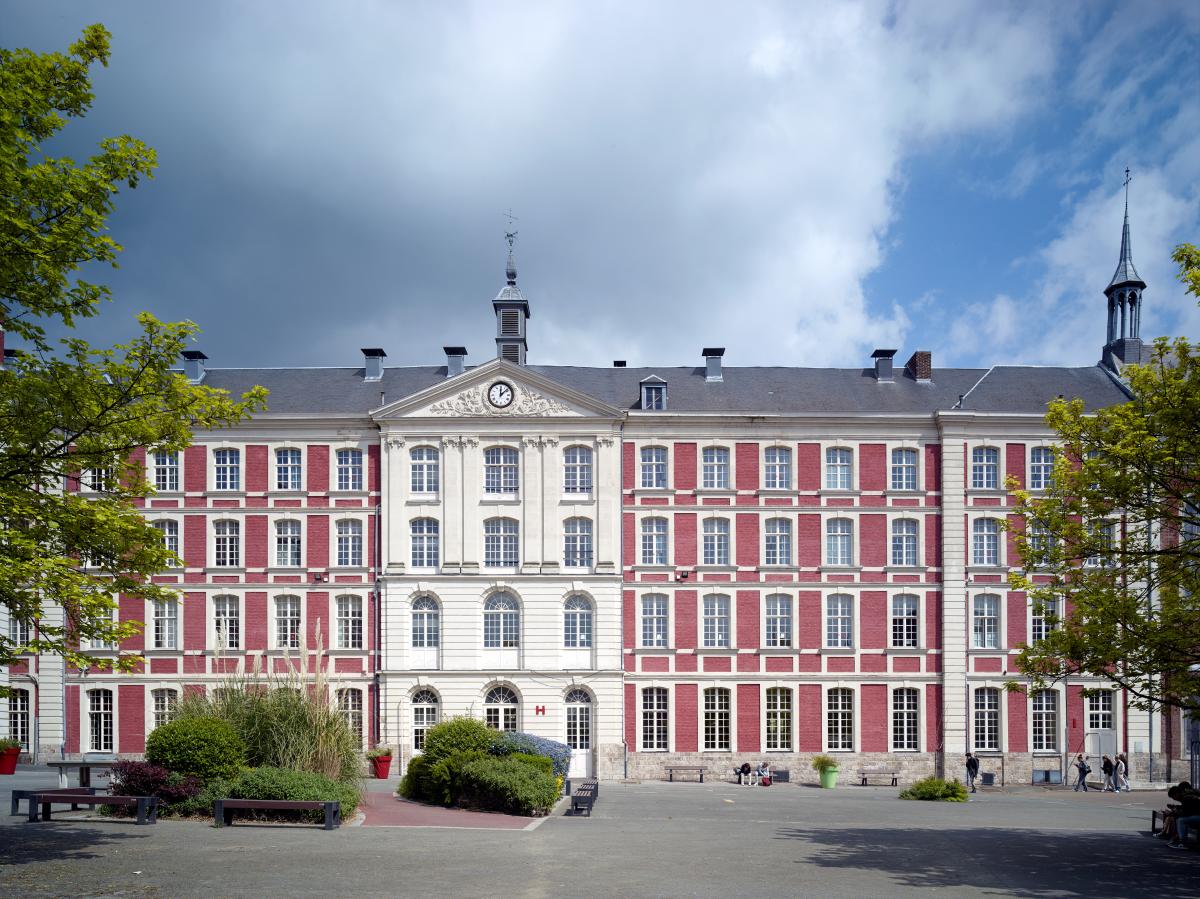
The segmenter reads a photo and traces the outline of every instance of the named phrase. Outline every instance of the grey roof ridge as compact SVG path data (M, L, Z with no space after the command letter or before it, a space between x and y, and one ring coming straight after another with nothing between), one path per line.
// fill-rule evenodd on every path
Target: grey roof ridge
M962 395L952 408L961 410L966 400L975 389L994 371L997 366L993 365L969 388L967 392Z
M1102 363L1097 363L1096 367L1100 368L1117 387L1132 401L1136 396L1127 383L1123 381L1116 372L1110 370L1107 366Z

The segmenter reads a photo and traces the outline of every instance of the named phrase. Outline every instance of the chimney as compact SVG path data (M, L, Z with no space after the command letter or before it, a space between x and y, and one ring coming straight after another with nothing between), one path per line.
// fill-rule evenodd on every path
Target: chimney
M722 363L722 358L726 348L719 347L707 347L701 350L706 362L706 382L723 382Z
M378 381L382 379L383 373L383 360L386 356L386 352L381 348L361 348L364 358L364 381Z
M613 368L626 368L627 364L626 360L613 360Z
M208 358L203 352L196 350L184 350L181 354L185 362L185 374L190 383L196 384L202 382L206 374L205 362Z
M893 369L893 358L897 351L896 349L877 349L872 353L872 357L875 361L875 376L877 381L881 383L889 383L894 382Z
M931 352L918 350L914 352L906 364L905 369L908 374L919 382L927 382L932 380Z
M446 356L447 378L451 378L463 373L465 369L465 358L468 353L466 348L461 346L447 346L442 348Z

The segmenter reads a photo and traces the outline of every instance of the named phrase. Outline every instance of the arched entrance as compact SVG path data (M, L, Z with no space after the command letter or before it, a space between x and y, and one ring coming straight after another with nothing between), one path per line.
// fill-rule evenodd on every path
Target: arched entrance
M565 697L566 711L566 741L571 750L570 777L575 778L592 777L594 772L593 745L593 699L590 693L583 689L576 688L569 691Z

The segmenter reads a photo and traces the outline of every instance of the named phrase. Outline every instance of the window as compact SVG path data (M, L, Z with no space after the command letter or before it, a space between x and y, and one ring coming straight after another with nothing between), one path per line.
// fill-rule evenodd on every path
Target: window
M665 489L667 485L667 450L663 447L643 447L640 454L640 483L642 488L653 489Z
M642 409L647 410L662 411L666 409L667 393L667 385L664 383L655 384L642 384Z
M706 595L703 600L703 648L728 648L730 644L730 608L728 596L714 595Z
M566 602L564 609L564 647L570 649L590 649L593 644L593 614L592 605L586 597L576 595L569 598Z
M178 604L173 600L153 600L152 605L152 613L153 625L152 648L156 650L168 650L177 648L177 620Z
M1087 696L1087 730L1114 730L1113 692L1109 690L1102 690Z
M362 745L364 737L363 696L361 690L354 688L342 688L337 691L337 707L349 730L355 737L359 745Z
M1057 751L1058 714L1057 705L1057 693L1052 690L1042 690L1034 693L1032 697L1032 751Z
M853 522L849 519L830 519L826 526L826 564L832 566L850 566L853 561Z
M565 520L564 529L564 567L591 567L593 558L592 547L592 522L589 518L577 517Z
M892 566L916 566L918 562L918 522L911 519L897 519L892 522L891 561Z
M437 567L439 563L439 522L431 518L418 518L411 521L411 563L414 568L430 568Z
M785 490L791 488L791 453L790 449L779 447L769 447L764 452L764 488Z
M641 531L641 564L646 565L668 565L668 555L667 520L663 518L647 518L642 520Z
M703 564L714 566L728 566L730 557L729 546L730 531L728 519L705 519L703 526Z
M665 595L657 594L643 596L641 601L642 621L642 646L653 648L668 647L668 600Z
M998 688L977 688L974 695L974 746L976 750L1000 751L999 727L1000 723L1000 692Z
M1029 482L1029 489L1034 490L1047 489L1050 485L1054 462L1054 449L1047 447L1036 447L1031 450L1030 459Z
M300 649L301 619L300 598L295 596L281 596L275 598L276 647L280 649Z
M484 567L516 567L519 563L518 540L518 524L516 520L505 518L493 518L484 522Z
M915 449L902 448L893 450L891 454L891 490L896 491L914 491L918 489L917 471L917 453Z
M767 647L790 647L792 642L792 604L791 597L784 595L771 595L766 598L765 638Z
M706 688L704 692L703 702L704 728L703 750L730 750L731 746L730 707L730 690L723 688Z
M296 567L302 565L301 546L301 524L297 521L278 521L275 526L275 563L277 567Z
M707 489L729 489L729 453L728 449L716 447L707 447L702 450L702 488Z
M999 647L999 618L1000 598L995 595L986 594L977 596L973 599L973 647L977 649L995 649Z
M336 523L337 547L337 565L341 567L359 567L363 565L363 548L362 523L357 520L341 520Z
M214 609L214 629L218 649L240 649L240 604L237 596L218 596L213 599Z
M301 450L288 448L286 449L277 449L275 453L276 465L276 490L285 491L298 491L302 489Z
M765 565L792 565L792 555L791 524L790 520L782 518L774 518L766 521L765 554Z
M94 618L94 627L115 628L119 623L119 607L115 598L112 605L108 609L100 611ZM118 645L116 641L97 636L90 638L81 641L81 647L89 651L114 651L118 649Z
M1089 568L1110 567L1115 566L1116 562L1112 555L1115 545L1115 524L1111 522L1090 522L1087 526L1087 540L1093 551L1084 558L1084 566Z
M828 448L826 452L826 465L825 488L831 490L847 490L852 489L852 450L844 448Z
M240 522L229 520L215 521L215 566L220 567L237 567L241 565L240 548Z
M669 749L669 697L667 688L653 687L642 689L642 750L651 751L665 751Z
M160 450L151 453L151 458L154 488L158 492L174 492L180 490L179 455L177 451Z
M152 690L152 730L170 722L174 719L178 703L178 695L175 690L163 688Z
M30 622L14 617L10 609L10 615L8 629L8 636L13 648L18 652L29 644L31 640L31 627Z
M766 750L791 751L792 747L792 690L788 688L769 688L766 692Z
M1031 644L1035 644L1045 639L1050 633L1058 628L1061 616L1061 600L1057 599L1050 600L1035 600L1032 607L1030 632Z
M892 691L892 751L913 751L919 749L919 697L918 690L914 688L897 688Z
M152 526L160 533L164 548L177 557L180 551L178 522L168 519L163 519L152 522ZM172 559L167 562L167 567L178 567L179 563L178 559Z
M520 614L518 604L514 597L506 593L496 593L487 598L484 604L484 648L517 648L520 644Z
M88 700L89 751L110 753L114 751L114 710L113 691L106 689L94 689L87 692Z
M904 594L892 597L892 647L897 648L914 648L918 646L919 624L919 601L917 596Z
M1048 527L1038 522L1031 522L1026 545L1029 557L1027 561L1031 567L1044 567L1052 562L1056 542Z
M440 632L439 609L438 603L430 596L420 596L413 600L412 607L412 645L414 649L431 649L438 648L440 644L439 636Z
M854 750L853 691L848 688L832 688L827 691L827 749L832 750Z
M506 687L495 687L486 694L485 701L485 722L489 727L501 731L516 731L519 705L518 697L514 691Z
M439 490L440 477L439 468L439 451L432 447L425 446L413 448L410 452L411 474L411 492L416 493L436 494Z
M845 594L834 594L826 598L826 647L831 648L853 648L853 597Z
M519 454L515 448L507 447L491 447L484 451L484 488L486 494L517 494L519 482L518 470Z
M564 449L564 491L568 493L590 493L593 485L593 454L590 448L582 446L574 446Z
M992 447L977 447L972 450L971 485L972 489L997 489L999 484L999 450Z
M13 689L8 698L8 737L19 742L21 751L30 752L30 725L31 721L30 712L29 691L24 689Z
M972 527L973 564L977 566L996 566L1000 565L999 546L999 535L1000 531L999 522L994 519L983 518L975 520Z
M570 690L565 696L566 716L566 743L571 750L585 750L591 748L592 740L592 695L587 691L579 688Z
M338 449L336 455L336 482L338 491L362 491L364 486L363 469L363 452L358 449Z
M438 723L440 717L439 710L440 706L437 694L430 690L419 690L412 696L413 716L413 748L417 751L424 751L426 731Z
M240 451L236 449L216 449L214 453L214 486L217 491L236 491L241 489L240 474Z
M350 595L338 597L336 601L337 615L337 645L339 649L363 649L363 610L362 597Z
M110 467L95 467L83 469L80 475L80 489L96 492L104 492L112 490L116 485L116 479L114 469Z

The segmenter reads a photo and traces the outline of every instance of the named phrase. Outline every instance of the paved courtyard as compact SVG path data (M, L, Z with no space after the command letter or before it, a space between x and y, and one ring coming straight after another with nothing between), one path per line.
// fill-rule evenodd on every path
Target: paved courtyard
M1032 789L980 795L968 804L900 802L894 789L845 787L832 791L789 785L750 789L724 783L637 785L604 784L592 818L572 818L559 812L532 829L461 829L454 826L317 828L244 826L216 830L199 823L164 820L152 827L101 821L59 821L30 825L21 818L0 818L0 896L188 897L193 896L764 896L895 897L923 895L1049 897L1200 896L1200 852L1174 852L1146 836L1150 809L1163 803L1163 793L1085 794ZM8 812L7 791L0 793L1 811ZM33 784L8 782L0 790Z

